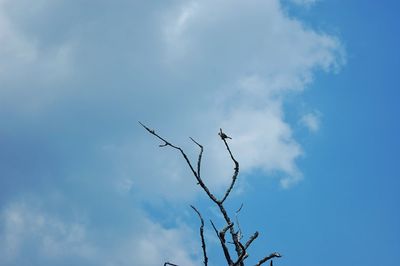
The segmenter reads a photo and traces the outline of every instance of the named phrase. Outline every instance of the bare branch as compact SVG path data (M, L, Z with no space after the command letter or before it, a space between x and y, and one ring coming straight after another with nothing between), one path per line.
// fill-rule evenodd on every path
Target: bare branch
M192 165L185 152L179 147L174 145L156 133L155 130L151 129L139 121L139 124L148 131L148 132L165 143L159 146L169 146L180 151L185 160L187 164L190 168L198 183L206 193L213 202L217 204L227 224L231 224L232 223L223 205L223 203L226 199L232 189L238 174L239 168L239 164L234 158L226 141L227 137L220 135L225 144L232 159L235 163L235 172L232 179L232 183L225 194L224 198L220 201L212 194L208 188L204 183L200 175L194 169ZM233 241L235 245L235 249L239 257L241 251L238 239L233 227L230 227L230 232ZM201 146L201 150L198 161L198 168L201 162L202 148ZM200 145L192 139L196 144L200 146Z
M244 246L239 242L239 244L241 248L242 252L241 250L241 255L239 256L237 260L234 264L234 266L241 265L243 264L244 259L248 257Z
M222 138L221 139L224 143L228 151L231 158L235 165L231 183L229 187L227 189L222 199L218 202L216 202L224 218L228 225L232 223L223 205L224 201L226 200L234 186L235 183L239 172L239 164L233 155L227 142L227 139L232 139L226 135L222 130L220 127L220 131L218 135ZM235 245L235 249L238 256L239 258L241 255L241 250L238 235L235 231L233 227L230 227L230 233L232 237L233 242Z
M180 152L184 158L187 164L190 168L198 183L206 193L213 202L217 203L218 201L216 197L212 194L208 188L204 183L199 175L194 169L192 165L185 152L179 147L172 144L168 141L160 136L153 130L149 128L139 121L139 124L147 130L148 132L164 142L164 144L160 145L162 147L169 146L180 151ZM201 158L199 155L199 160L201 160Z
M236 212L237 215L242 209L244 205L242 202L241 205L239 208Z
M228 225L232 224L228 229L229 229L232 239L233 242L235 246L235 250L237 254L237 256L240 256L241 254L241 249L239 243L238 237L233 226L233 223L232 223L230 218L227 213L224 207L222 202L217 202L217 204L225 220Z
M238 218L238 215L240 211L241 211L243 207L243 203L242 203L239 209L236 211L235 216L236 223L238 228L238 233L237 231L238 237L239 242L241 240L243 235L242 236L242 232Z
M199 179L201 179L201 162L203 151L204 150L202 145L201 145L196 141L192 138L190 137L191 140L200 147L200 152L198 157L197 168L197 174Z
M223 234L225 236L226 233L228 229L232 228L234 225L235 224L231 223L229 224L221 230L220 234Z
M204 261L204 265L207 266L208 264L208 259L206 251L206 246L204 236L204 221L200 212L192 205L190 205L191 207L197 214L198 215L201 222L200 231L201 240L202 244L203 255Z
M251 244L259 235L258 231L256 231L249 239L246 243L245 245L245 249L247 250Z
M234 186L235 183L239 172L239 164L237 160L234 157L226 140L228 138L231 138L229 137L228 137L222 131L222 129L220 129L220 133L219 134L227 149L229 153L231 158L235 165L231 183L227 190L226 191L224 196L220 202L223 203L229 195ZM223 137L224 136L225 136L227 137Z
M201 164L204 147L192 138L190 138L200 149L197 161L197 167L195 169L183 149L173 144L156 133L154 129L151 129L139 121L139 124L151 134L163 142L159 147L166 147L168 146L179 151L183 157L197 181L197 183L205 191L208 196L218 207L227 225L219 232L212 221L210 220L213 228L219 239L227 262L229 266L244 266L244 260L249 256L247 250L260 233L256 231L243 246L241 242L242 234L238 218L238 213L242 210L243 204L241 204L240 208L236 211L235 215L238 231L236 232L233 224L223 204L230 194L236 182L239 172L239 164L233 155L231 150L227 142L227 140L232 138L228 136L220 129L219 135L224 143L227 150L234 165L234 170L230 184L227 188L223 196L220 200L213 195L203 181L201 175ZM202 247L204 260L204 266L208 265L208 259L206 251L206 246L204 236L204 221L200 212L193 206L191 206L200 218L200 235L202 243ZM229 230L237 254L237 258L236 262L233 262L229 251L225 237L228 230ZM261 259L255 266L259 266L270 260L270 266L274 265L272 259L275 258L281 257L281 254L275 252ZM164 266L179 266L169 262L165 262Z
M282 257L279 253L275 252L273 253L268 256L267 256L259 261L255 266L259 266L271 259L277 257L277 258Z
M151 129L149 128L139 121L140 125L141 125L151 134L155 136L164 142L165 143L158 146L163 147L169 146L180 151L185 160L190 168L193 174L197 177L197 174L192 165L190 161L187 156L181 148L172 144L165 139L160 136L156 133L154 129Z
M226 245L225 239L225 235L222 230L219 234L217 229L212 221L211 219L210 221L211 223L213 228L219 239L224 253L226 259L229 266L234 264L230 256L229 250L228 249ZM233 225L234 224L230 225L232 227ZM226 233L226 230L225 231Z
M165 262L164 265L165 266L169 265L172 266L179 266L177 265L169 262Z

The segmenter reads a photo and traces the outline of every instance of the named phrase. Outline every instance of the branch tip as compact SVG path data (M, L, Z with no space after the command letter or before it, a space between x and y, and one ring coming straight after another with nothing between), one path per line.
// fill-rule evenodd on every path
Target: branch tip
M192 141L201 148L202 148L204 147L191 137L189 137L191 140Z

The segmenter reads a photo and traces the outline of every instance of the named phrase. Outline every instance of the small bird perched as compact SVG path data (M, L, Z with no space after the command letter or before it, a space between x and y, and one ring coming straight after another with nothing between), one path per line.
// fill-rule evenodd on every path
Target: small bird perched
M218 134L221 138L223 140L228 139L232 139L232 138L228 136L223 132L222 133L222 129L220 127L220 132Z

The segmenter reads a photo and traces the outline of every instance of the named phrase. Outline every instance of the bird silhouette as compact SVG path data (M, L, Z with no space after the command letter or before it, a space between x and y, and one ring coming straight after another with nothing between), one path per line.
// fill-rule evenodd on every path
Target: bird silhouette
M228 136L223 132L221 128L220 127L220 132L218 134L221 138L223 140L228 139L232 139L232 138Z

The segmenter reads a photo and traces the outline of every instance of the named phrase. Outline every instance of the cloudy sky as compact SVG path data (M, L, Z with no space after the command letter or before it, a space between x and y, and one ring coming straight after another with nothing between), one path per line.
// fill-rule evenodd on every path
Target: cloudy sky
M274 264L282 266L378 265L395 266L400 259L399 170L400 128L398 120L400 37L397 1L281 0L210 0L132 1L0 0L0 264L5 266L90 265L123 266L127 265L154 266L170 261L182 266L201 265L202 257L198 233L199 220L188 205L196 205L206 219L213 219L219 228L224 226L221 217L198 186L179 154L169 148L158 148L160 142L140 128L140 120L174 143L184 148L191 159L196 160L198 149L190 140L189 135L205 146L203 176L212 191L221 196L231 177L233 165L217 134L221 126L233 138L229 143L241 167L238 183L226 206L231 214L244 203L239 219L245 238L258 229L260 236L249 251L249 264L276 250L285 256ZM206 238L211 265L223 265L224 259L218 242L207 221Z

